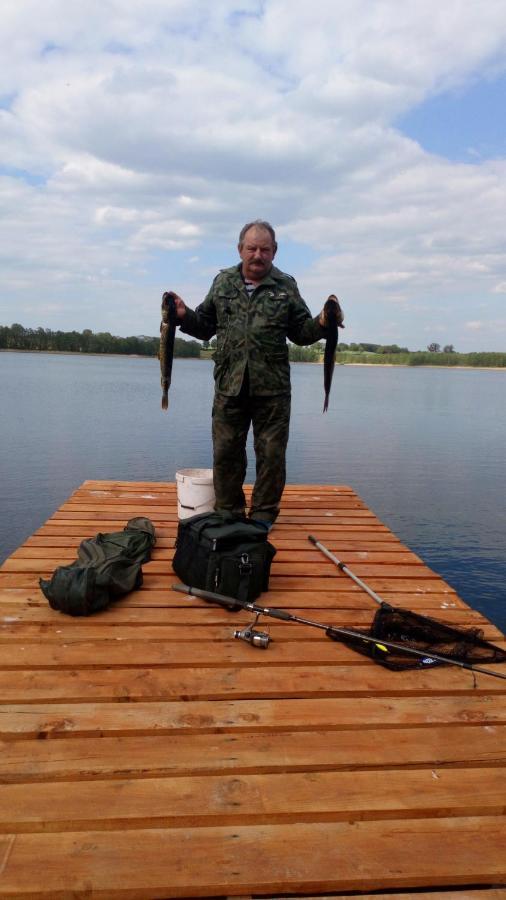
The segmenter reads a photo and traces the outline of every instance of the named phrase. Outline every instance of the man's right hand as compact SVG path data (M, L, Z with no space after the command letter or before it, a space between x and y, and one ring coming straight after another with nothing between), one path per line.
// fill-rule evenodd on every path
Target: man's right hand
M182 319L186 312L186 306L182 298L177 295L174 291L171 291L172 296L173 296L176 308L176 314L178 319Z

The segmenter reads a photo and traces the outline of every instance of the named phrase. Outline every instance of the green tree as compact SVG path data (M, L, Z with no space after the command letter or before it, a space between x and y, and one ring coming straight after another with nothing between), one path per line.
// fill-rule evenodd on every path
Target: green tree
M294 362L318 362L321 355L321 348L318 343L310 346L302 346L291 344L289 344L289 359Z
M381 350L380 345L372 343L364 343L362 342L359 346L360 348L366 352L376 352L379 350Z

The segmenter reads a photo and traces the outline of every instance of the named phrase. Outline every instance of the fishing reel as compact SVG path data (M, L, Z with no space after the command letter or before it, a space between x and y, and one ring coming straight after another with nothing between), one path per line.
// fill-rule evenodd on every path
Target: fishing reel
M234 638L242 640L256 647L266 650L271 640L270 635L266 632L260 631L255 628L259 619L260 613L257 613L253 623L240 630L234 630Z

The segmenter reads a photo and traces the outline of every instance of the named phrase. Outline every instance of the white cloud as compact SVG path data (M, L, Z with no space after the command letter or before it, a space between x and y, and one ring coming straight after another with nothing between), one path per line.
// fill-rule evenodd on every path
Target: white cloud
M95 221L99 224L124 224L126 225L139 220L142 214L140 210L107 206L97 209L95 213Z
M195 246L196 241L200 234L200 230L198 226L179 220L181 221L169 221L149 224L142 226L132 238L132 245L143 247L159 247L168 250L173 250L182 249Z
M414 345L422 327L454 329L449 339L458 347L478 330L464 326L487 297L487 316L500 324L500 305L506 282L503 222L506 199L506 161L480 160L468 166L430 156L395 129L396 116L438 91L502 69L506 63L506 6L497 0L479 4L375 0L320 0L311 6L280 0L205 1L201 0L91 1L85 5L49 0L42 18L35 0L5 0L0 27L2 51L0 130L2 223L0 229L6 289L2 302L2 320L49 315L98 330L121 285L124 306L130 296L132 307L115 327L145 333L144 308L160 276L160 257L168 253L167 271L177 258L184 286L196 300L206 288L210 272L235 259L236 236L242 222L258 216L272 219L289 253L288 261L314 311L332 287L344 298L350 339L380 340L395 331L391 320L394 303L400 343ZM483 328L483 340L504 341L504 331ZM298 262L297 246L311 249L310 262Z

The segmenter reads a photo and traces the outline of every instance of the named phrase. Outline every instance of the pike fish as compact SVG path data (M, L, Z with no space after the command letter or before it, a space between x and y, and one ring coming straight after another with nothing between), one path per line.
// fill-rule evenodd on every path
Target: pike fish
M334 369L336 348L338 341L338 325L342 325L343 319L342 311L336 296L331 294L325 303L324 308L324 312L328 334L326 341L324 355L324 386L325 396L324 400L323 413L327 411L328 407L328 403Z
M168 407L168 393L171 382L171 377L173 361L174 344L177 318L175 301L173 292L164 292L162 299L161 310L162 318L160 329L160 345L159 356L160 362L162 395L161 408L166 411Z

